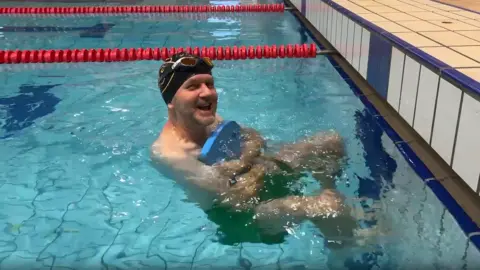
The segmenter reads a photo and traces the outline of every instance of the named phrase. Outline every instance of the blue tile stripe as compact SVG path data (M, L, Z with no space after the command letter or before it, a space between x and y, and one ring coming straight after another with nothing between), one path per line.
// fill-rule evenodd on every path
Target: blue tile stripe
M351 79L331 57L326 57L339 73L347 82L352 90L359 98L371 114L374 115L378 123L388 136L394 141L396 146L415 172L419 175L426 184L449 211L467 236L474 235L469 237L472 243L480 250L480 229L457 202L452 196L434 176L433 174L415 153L411 148L407 142L403 141L398 134L379 113L372 104L365 96L361 95L361 91L353 84ZM405 50L417 55L423 60L448 75L452 78L460 80L461 84L465 85L474 92L480 94L480 84L468 81L469 78L461 73L448 68L448 65L436 59L405 42L395 37L391 34L378 27L340 6L331 0L321 0L349 17L372 32L371 36L379 33L395 44L401 47ZM309 28L305 26L295 12L295 15L300 23L310 35L313 40L320 46L320 42L315 37Z
M306 0L301 0L301 12L305 17L306 15Z
M389 32L364 19L352 12L331 0L320 0L329 5L333 8L345 15L371 32L376 33L386 38L400 49L416 56L422 65L426 65L435 70L443 76L451 80L462 88L480 97L480 82L476 81L472 79L445 63L435 58L412 45L396 37Z
M471 242L478 248L480 245L480 235L475 235L471 237L470 238Z
M367 80L370 85L385 99L387 98L388 84L389 83L390 65L392 52L392 48L391 44L386 39L379 35L375 33L371 33L370 38L369 53L367 75Z

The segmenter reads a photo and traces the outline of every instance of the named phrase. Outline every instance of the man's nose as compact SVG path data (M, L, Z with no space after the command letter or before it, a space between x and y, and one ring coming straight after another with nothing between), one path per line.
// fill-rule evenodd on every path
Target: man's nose
M206 85L207 84L203 84L202 83L201 88L200 96L209 96L213 94L213 90Z

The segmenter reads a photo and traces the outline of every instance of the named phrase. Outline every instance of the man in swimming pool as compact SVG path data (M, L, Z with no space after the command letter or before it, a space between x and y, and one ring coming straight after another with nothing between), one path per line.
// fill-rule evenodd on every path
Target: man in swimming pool
M210 134L222 119L217 113L217 95L212 74L213 63L207 58L201 58L184 53L180 53L167 60L160 68L158 85L168 109L168 119L159 136L151 148L152 159L163 173L169 172L176 181L183 186L188 196L200 205L207 212L218 206L232 209L236 212L251 211L254 217L250 221L258 225L261 231L268 235L276 235L285 231L286 223L298 223L307 219L317 225L325 236L352 236L355 223L338 193L333 190L333 176L339 169L344 153L344 147L341 137L333 132L324 132L308 138L301 139L297 143L284 145L275 153L268 154L265 141L258 132L251 128L242 127L243 147L240 159L225 162L211 166L206 165L198 160L201 149ZM318 179L322 181L323 192L316 196L304 196L298 193L281 192L266 199L260 194L267 184L267 177L272 183L271 189L277 189L274 185L286 180L291 181L293 175L299 178L298 172L309 171ZM229 226L223 226L225 230L230 230ZM238 234L238 230L231 233Z

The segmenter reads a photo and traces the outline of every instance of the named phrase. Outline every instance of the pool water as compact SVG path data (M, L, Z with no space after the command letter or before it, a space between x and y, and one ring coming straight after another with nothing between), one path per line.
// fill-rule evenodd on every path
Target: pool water
M224 246L218 242L217 227L194 203L187 201L183 189L151 167L149 149L166 120L166 108L157 87L156 77L160 62L145 62L24 65L2 66L0 100L0 227L0 269L19 269L27 264L29 269L63 268L78 269L217 269L325 269L331 257L320 231L307 221L292 229L282 244L242 243ZM268 140L285 143L321 130L334 129L345 138L349 162L337 180L338 190L349 198L370 198L365 208L374 209L383 234L363 248L351 248L349 257L342 261L344 269L477 269L480 264L479 252L469 242L450 214L414 172L326 57L320 56L314 59L271 59L236 61L216 61L214 72L219 99L219 113L224 117L258 129ZM280 44L313 42L290 13L192 16L179 14L57 18L0 17L0 21L13 31L3 33L1 40L3 49L142 47ZM316 194L322 189L320 185L306 176L305 194ZM57 32L28 31L27 27L59 27ZM98 24L112 24L103 34L89 28ZM61 27L85 27L76 30Z

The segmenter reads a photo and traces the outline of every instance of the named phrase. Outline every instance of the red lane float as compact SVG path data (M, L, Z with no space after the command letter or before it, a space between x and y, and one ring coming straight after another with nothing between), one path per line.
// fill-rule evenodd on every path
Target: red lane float
M120 13L88 14L35 14L2 14L3 17L21 18L88 18L101 16L103 17L107 16L116 17L117 21L141 22L156 21L166 19L191 19L198 20L221 19L227 19L232 20L255 16L258 14L254 13L248 13L246 12L232 13L204 12L202 13L128 13L124 14Z
M63 7L0 7L0 14L77 14L100 13L176 13L199 12L284 12L285 7L283 3L278 4L260 4L238 5L219 5L215 6L211 5L176 5L154 6L91 6Z
M41 63L59 63L82 62L118 62L148 60L164 60L176 53L184 51L195 55L207 57L220 60L235 60L272 58L312 58L317 56L317 46L313 43L311 44L300 44L252 46L235 46L231 47L227 46L195 47L178 48L172 47L168 48L164 47L160 48L127 48L85 49L31 50L0 50L0 64Z

